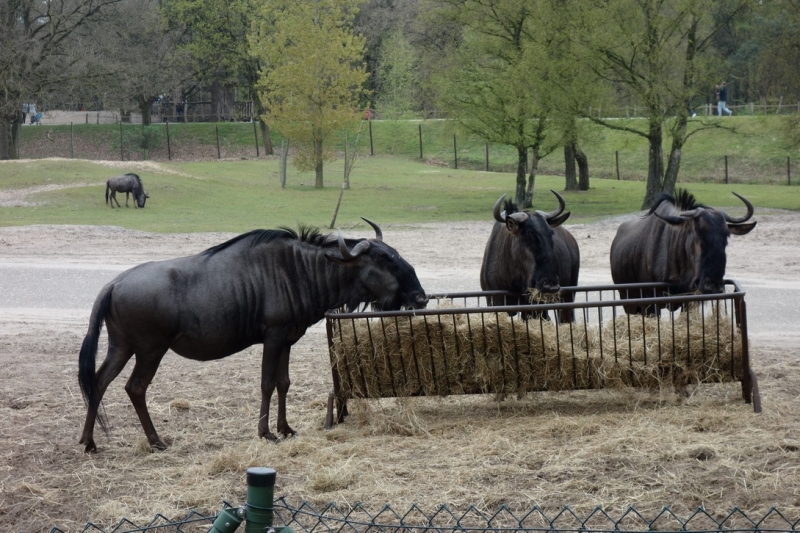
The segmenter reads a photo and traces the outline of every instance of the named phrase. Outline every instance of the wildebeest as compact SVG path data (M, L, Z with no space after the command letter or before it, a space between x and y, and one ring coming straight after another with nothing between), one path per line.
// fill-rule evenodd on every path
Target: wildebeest
M645 294L637 290L621 291L621 298L632 298L660 296L669 293L675 294L696 292L707 294L724 292L723 278L726 266L726 255L725 250L730 235L745 235L755 227L756 222L745 223L753 216L754 206L745 198L733 192L747 206L747 213L741 217L732 217L721 211L698 203L693 195L687 191L678 189L675 196L662 193L645 216L621 224L612 243L610 257L612 277L615 284L629 283L664 282L671 284L669 291L649 291ZM646 310L636 305L626 305L625 310L629 313L651 313L659 311L650 305Z
M129 194L132 194L135 200L135 207L145 208L146 199L150 197L144 192L143 185L139 176L133 173L128 173L123 175L115 176L107 180L105 198L108 205L110 196L111 204L112 209L116 201L117 207L121 207L115 196L117 192L124 192L126 195L126 207L128 207Z
M493 213L496 220L485 249L480 276L482 290L504 290L522 295L532 288L547 294L558 293L562 285L567 286L577 285L580 265L579 247L575 239L561 224L569 218L571 212L564 212L565 202L561 194L551 190L559 202L559 207L550 213L539 211L530 212L520 211L512 201L506 200L501 213L501 208L505 195L501 196L494 206ZM516 305L530 303L524 296L514 299L494 298L490 305ZM563 292L558 296L561 301L570 302L574 300L574 293ZM572 321L573 311L561 311L561 322Z
M90 453L97 449L92 435L96 419L106 428L99 406L104 393L132 356L136 356L135 365L125 387L152 448L166 448L153 426L144 397L164 354L170 349L182 356L199 361L220 359L258 343L263 344L261 384L262 400L257 434L269 440L278 440L269 429L269 406L275 388L278 392L277 431L286 437L295 433L286 420L286 395L290 385L288 366L290 350L310 326L322 319L327 310L343 307L352 311L369 302L376 311L426 307L428 300L412 266L383 241L380 227L367 220L377 233L374 239L345 240L339 232L338 239L310 228L251 231L193 256L142 264L117 276L101 290L95 301L79 358L79 383L89 409L80 441ZM108 332L108 353L102 365L94 372L100 329L104 321Z

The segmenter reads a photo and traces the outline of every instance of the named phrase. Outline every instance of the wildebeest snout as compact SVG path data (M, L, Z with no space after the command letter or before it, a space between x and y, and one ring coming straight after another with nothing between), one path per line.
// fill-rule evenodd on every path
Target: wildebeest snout
M540 292L545 293L557 293L560 289L560 284L558 279L543 279L538 282L536 287Z
M417 309L423 309L427 306L429 299L425 294L416 291L411 294L412 303L413 307Z
M698 291L703 294L717 294L725 292L724 282L722 280L718 280L707 278L703 278L698 285Z

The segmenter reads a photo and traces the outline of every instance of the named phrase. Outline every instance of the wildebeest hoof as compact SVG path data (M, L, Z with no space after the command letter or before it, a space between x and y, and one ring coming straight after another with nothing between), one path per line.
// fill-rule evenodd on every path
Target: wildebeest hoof
M259 436L264 439L275 443L279 442L279 441L278 437L271 432L268 431L264 433Z
M93 440L86 443L82 441L79 443L84 444L85 444L85 448L84 453L88 454L93 453L97 453L97 448Z
M150 446L153 451L163 451L167 450L167 445L163 442L160 440L158 440L150 444Z

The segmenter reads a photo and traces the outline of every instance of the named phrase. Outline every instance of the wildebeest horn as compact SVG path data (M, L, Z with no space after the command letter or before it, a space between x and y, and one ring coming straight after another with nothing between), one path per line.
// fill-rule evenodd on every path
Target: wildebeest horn
M754 208L751 202L744 197L734 192L732 193L744 202L747 207L747 212L745 216L741 217L731 217L723 212L723 215L726 221L726 222L735 224L742 223L750 219L754 213Z
M363 217L361 217L364 221L368 223L374 230L376 234L375 240L379 241L383 241L383 235L381 230L379 226L375 223Z
M527 212L521 211L523 212L517 212L513 213L509 216L519 224L523 223L527 220L529 216Z
M493 209L493 213L495 220L501 223L505 223L505 214L504 210L501 214L502 203L507 194L503 194L498 200L495 205Z
M681 213L681 216L671 215L662 215L655 211L652 213L658 218L670 224L674 225L678 225L682 224L688 220L685 213ZM691 218L693 212L686 212L691 214L687 215Z
M339 250L344 260L349 261L356 259L360 254L367 250L370 246L369 241L361 241L354 247L352 251L348 249L340 230L338 230L338 238Z
M551 191L557 198L559 202L559 207L553 211L549 213L545 213L541 211L538 212L545 217L545 219L549 221L549 220L558 216L564 211L565 207L565 201L563 197L556 191L551 189Z

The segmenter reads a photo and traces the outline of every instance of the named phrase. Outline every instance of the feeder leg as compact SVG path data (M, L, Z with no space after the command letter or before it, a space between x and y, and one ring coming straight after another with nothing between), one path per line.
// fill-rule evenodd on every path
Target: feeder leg
M749 369L750 379L752 386L752 396L754 413L758 414L762 412L761 404L761 400L758 385L758 381L755 372L751 369Z
M333 415L334 401L335 397L332 391L329 394L327 402L327 406L325 422L324 426L326 430L330 430L333 426Z

